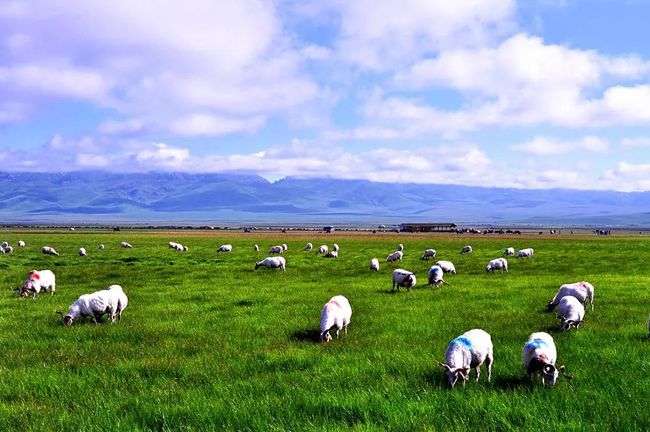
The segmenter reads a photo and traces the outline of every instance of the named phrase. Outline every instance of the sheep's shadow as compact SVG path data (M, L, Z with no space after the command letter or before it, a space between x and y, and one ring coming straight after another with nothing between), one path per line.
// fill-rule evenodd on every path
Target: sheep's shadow
M436 370L430 370L424 373L423 377L425 382L431 386L442 387L446 387L446 380L444 370L440 369L440 370L434 369Z
M376 292L381 294L394 295L406 292L408 293L408 291L402 290L399 291L391 289L385 290L387 289L377 289Z
M510 376L508 377L497 377L494 381L494 385L498 388L505 390L516 390L524 388L530 388L532 383L528 376Z
M320 331L313 329L307 329L305 330L299 330L293 333L291 337L292 340L297 340L303 342L320 343Z

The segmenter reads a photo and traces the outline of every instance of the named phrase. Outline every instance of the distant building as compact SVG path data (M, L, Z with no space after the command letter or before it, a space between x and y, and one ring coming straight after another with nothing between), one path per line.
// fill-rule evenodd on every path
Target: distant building
M457 225L453 223L402 223L400 226L400 231L405 232L455 232Z
M324 226L323 229L324 232L327 233L332 233L330 232L334 231L334 227L332 226Z

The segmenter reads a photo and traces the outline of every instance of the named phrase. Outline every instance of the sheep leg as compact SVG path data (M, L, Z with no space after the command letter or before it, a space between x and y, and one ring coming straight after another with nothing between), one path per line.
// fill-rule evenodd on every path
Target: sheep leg
M488 382L491 382L492 369L493 361L492 355L491 354L487 356L486 361L486 365L488 373Z
M480 378L480 364L475 368L476 372L476 381L478 382Z

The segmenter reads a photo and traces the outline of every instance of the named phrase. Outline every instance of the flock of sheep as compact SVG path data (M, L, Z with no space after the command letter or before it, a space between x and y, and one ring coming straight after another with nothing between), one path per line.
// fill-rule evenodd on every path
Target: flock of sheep
M445 353L445 363L437 362L445 371L448 386L452 387L460 380L464 385L469 379L469 371L475 368L477 382L480 376L480 367L485 364L490 382L493 368L493 348L491 336L482 329L473 329L457 337L450 342ZM74 321L89 317L97 324L104 315L108 315L110 322L121 319L122 312L128 306L128 298L120 285L111 285L107 289L80 296L70 307L67 314L57 311L65 325L71 325ZM564 366L556 367L557 350L551 335L543 332L537 332L530 335L523 348L522 355L523 365L531 379L540 374L543 385L553 388L561 372L567 377ZM590 304L592 312L594 308L594 287L589 283L584 281L562 285L547 306L549 312L557 307L562 330L578 329L584 320L586 304ZM348 299L340 294L331 298L323 307L321 313L320 339L324 342L332 341L331 331L335 331L337 339L341 330L346 333L351 319L352 309ZM41 291L54 293L56 289L55 276L51 270L31 270L26 281L18 291L21 297L33 296L34 300ZM262 267L286 271L286 259L281 256L288 248L286 244L270 246L267 258L255 263L255 269ZM507 256L516 256L520 258L531 258L535 252L532 248L522 249L515 254L514 247L504 249L503 256L489 261L485 268L486 272L498 270L508 272ZM453 262L439 260L428 270L428 284L438 287L442 284L450 285L444 279L444 274L457 274ZM392 289L399 291L401 286L409 290L416 286L417 278L413 272L399 268L392 272ZM338 258L340 247L335 243L331 251L327 245L321 245L316 252L328 258ZM404 254L404 246L399 244L396 251L386 257L386 263L402 261ZM169 242L169 248L179 252L188 252L187 247L175 242ZM435 259L437 252L433 249L426 249L422 255L422 260ZM233 245L225 244L216 249L218 253L229 253L233 251ZM59 256L58 252L50 246L44 246L41 252L45 254ZM374 271L379 271L379 259L371 258L369 268ZM13 249L7 242L3 242L0 249L4 253L12 253ZM474 252L471 246L464 246L460 252L462 254ZM311 252L314 248L312 243L307 243L303 250ZM86 248L79 248L79 256L87 256ZM134 247L126 242L121 242L119 247L130 248ZM25 242L20 240L17 247L25 247ZM255 244L254 251L260 251L259 245ZM104 250L105 246L101 244L98 249ZM650 333L650 316L647 327Z

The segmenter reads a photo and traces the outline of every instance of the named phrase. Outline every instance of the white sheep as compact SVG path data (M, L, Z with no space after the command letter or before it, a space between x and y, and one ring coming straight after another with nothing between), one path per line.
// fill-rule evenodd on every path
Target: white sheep
M522 249L517 252L517 258L527 258L532 257L534 253L534 249L532 248L524 248L526 249Z
M334 245L333 243L333 251L334 251L338 252L340 248L339 249L339 245L335 243Z
M337 258L339 257L338 252L337 250L333 250L324 255L325 258Z
M42 271L31 270L26 281L23 285L19 292L20 297L27 297L30 293L35 300L37 294L43 291L50 291L52 296L56 290L55 276L53 272L49 270L40 270Z
M95 324L99 323L103 315L108 314L111 324L115 319L115 315L118 309L119 297L115 291L105 289L94 293L81 295L70 307L65 317L61 311L56 311L56 313L61 315L64 324L69 326L73 324L75 320L82 319L89 316Z
M288 248L287 244L282 243L284 244L281 245L284 251L288 250Z
M4 248L3 252L7 254L13 253L14 251L13 247L9 245L8 246Z
M328 246L326 245L322 245L318 248L317 253L318 254L326 254L329 250Z
M81 247L82 248L79 248L78 252L79 256L87 256L87 252L85 248Z
M42 253L45 254L57 256L59 256L59 253L53 248L48 246L44 246L42 249Z
M133 248L133 247L130 243L123 241L120 244L120 246L123 248Z
M573 326L578 330L580 325L584 320L585 310L583 304L576 298L572 296L565 296L559 301L557 316L562 322L562 330L567 331Z
M323 307L321 313L320 340L327 343L333 339L329 331L336 329L336 337L338 339L341 328L347 335L347 329L351 319L352 311L350 304L347 298L341 295L338 295L331 298Z
M399 291L399 287L405 287L408 291L416 285L417 281L416 277L414 273L403 269L395 269L392 274L392 289Z
M561 366L556 369L557 351L552 336L544 332L537 332L530 335L529 339L524 345L522 353L523 366L532 381L537 374L541 374L541 377L543 385L550 388L555 385L560 372L566 377L570 379L571 377L565 374L565 366Z
M229 253L232 252L232 248L233 248L231 244L223 244L225 245L221 245L216 252L218 253L223 252Z
M119 285L112 285L107 288L108 292L109 290L117 299L117 308L116 310L118 321L121 321L121 316L123 311L128 305L128 298L124 292L122 287Z
M398 244L397 247L397 251L403 251L404 249L404 248L403 244Z
M435 258L436 254L437 253L435 249L426 249L424 251L421 259L424 260L432 258Z
M255 271L260 267L265 267L271 269L275 269L279 268L286 272L286 262L285 258L281 257L268 257L263 260L259 262L256 262L255 267Z
M514 256L515 254L514 248L513 247L509 247L505 249L502 256L506 257L507 256Z
M258 244L255 244L254 246L254 250L255 252L259 252L260 249Z
M448 261L440 260L441 261L437 261L435 265L440 267L443 269L444 273L447 273L456 274L456 270L454 265L452 262Z
M437 288L440 284L451 285L445 281L443 277L444 277L444 272L442 268L438 265L434 265L429 269L428 276L428 285L435 285Z
M488 375L488 382L491 381L493 362L493 346L491 337L488 333L481 329L472 329L451 341L446 349L445 358L445 363L437 363L444 368L447 380L447 386L452 389L460 377L464 385L469 379L470 369L476 369L476 382L480 377L480 368L483 363L486 364Z
M177 250L177 247L181 245L180 244L176 242L170 241L168 243L168 247L171 249Z
M402 261L403 257L403 252L401 251L395 251L387 256L386 258L386 262Z
M378 273L379 269L379 260L376 258L371 258L369 266L370 270L377 271Z
M304 251L311 251L313 248L313 244L310 242L308 242L304 248Z
M268 254L283 254L284 252L284 248L280 245L276 246L272 246L268 251Z
M472 253L473 251L473 250L472 246L468 245L466 246L465 246L461 249L460 254L468 253Z
M23 240L19 240L18 243L18 247L25 247L26 245L24 241Z
M552 300L547 304L547 310L553 310L559 303L562 298L566 296L572 296L578 299L581 303L585 304L590 300L592 312L594 309L594 287L588 282L583 281L569 284L565 284L560 287Z
M99 246L99 250L103 250L105 249L105 245L104 244L100 244Z
M9 243L5 241L0 244L0 248L5 249L8 245L9 247Z
M498 258L491 260L486 266L485 270L488 272L492 271L493 272L496 270L500 270L503 272L508 272L508 263L506 259L504 258Z

